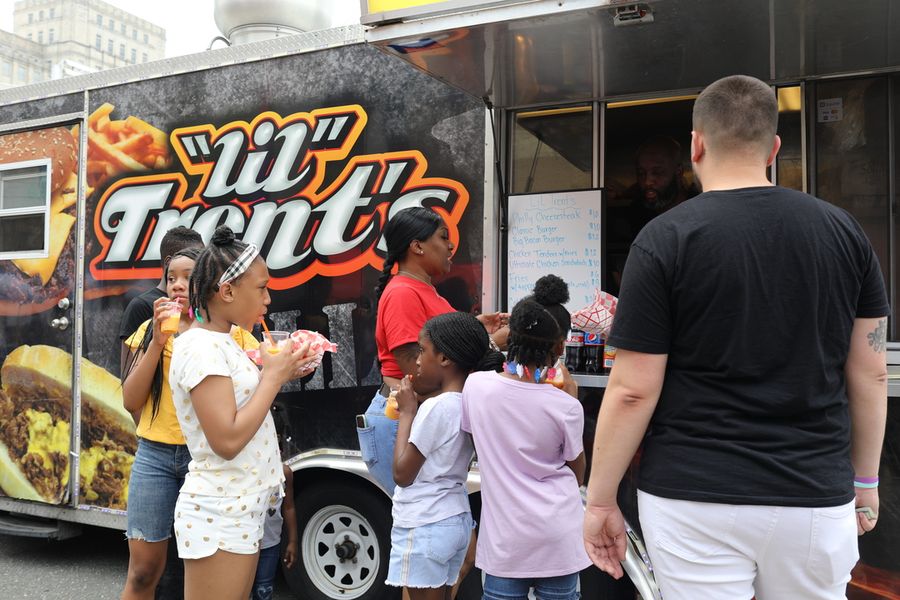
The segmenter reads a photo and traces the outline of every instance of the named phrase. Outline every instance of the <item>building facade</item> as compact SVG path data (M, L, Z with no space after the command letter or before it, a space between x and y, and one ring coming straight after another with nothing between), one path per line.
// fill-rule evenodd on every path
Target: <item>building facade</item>
M0 89L44 81L50 78L51 67L44 57L44 48L39 44L12 33L0 30Z
M0 87L7 87L156 60L165 57L165 29L100 0L18 0L14 8L14 35L0 31Z

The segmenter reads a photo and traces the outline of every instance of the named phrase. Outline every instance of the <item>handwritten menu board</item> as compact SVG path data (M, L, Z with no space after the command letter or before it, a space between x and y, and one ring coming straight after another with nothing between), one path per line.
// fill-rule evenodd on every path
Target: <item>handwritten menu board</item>
M536 280L546 274L557 274L569 284L570 300L566 306L571 312L592 303L595 289L601 286L601 190L590 191L564 192L510 196L508 206L508 272L507 287L508 309L512 309L516 302L531 293Z

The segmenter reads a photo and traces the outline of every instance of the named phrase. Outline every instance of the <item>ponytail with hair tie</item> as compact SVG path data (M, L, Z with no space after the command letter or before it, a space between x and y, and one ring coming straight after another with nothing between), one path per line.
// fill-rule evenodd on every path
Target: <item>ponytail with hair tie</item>
M413 241L425 241L433 235L443 223L441 217L431 209L420 207L413 207L398 211L389 219L384 228L384 240L387 246L387 253L382 271L375 289L375 304L376 308L391 276L394 265L404 259Z

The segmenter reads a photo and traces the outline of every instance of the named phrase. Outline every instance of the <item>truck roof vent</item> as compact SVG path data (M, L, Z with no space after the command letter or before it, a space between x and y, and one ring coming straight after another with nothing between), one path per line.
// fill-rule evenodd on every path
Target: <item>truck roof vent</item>
M328 28L331 23L328 7L330 3L313 0L214 0L214 18L217 26L231 44L240 44L275 38L310 31Z

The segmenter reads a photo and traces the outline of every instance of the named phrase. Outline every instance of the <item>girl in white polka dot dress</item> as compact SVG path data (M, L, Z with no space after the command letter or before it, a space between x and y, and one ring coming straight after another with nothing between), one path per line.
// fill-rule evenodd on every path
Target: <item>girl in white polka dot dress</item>
M268 503L282 494L283 475L274 424L269 410L281 386L291 379L309 374L308 342L294 351L288 343L273 354L265 340L260 349L264 368L260 371L228 333L233 325L249 329L262 318L270 301L267 268L256 247L236 240L230 228L219 227L197 260L190 283L190 303L196 319L194 325L174 341L170 379L176 411L192 459L175 507L175 527L179 556L185 560L185 600L205 598L247 600L253 581Z

